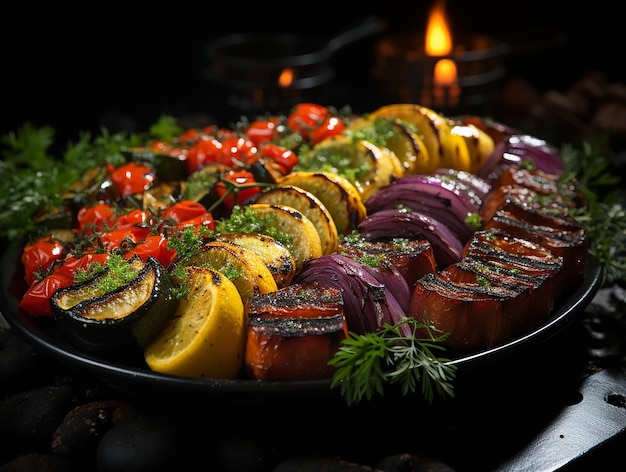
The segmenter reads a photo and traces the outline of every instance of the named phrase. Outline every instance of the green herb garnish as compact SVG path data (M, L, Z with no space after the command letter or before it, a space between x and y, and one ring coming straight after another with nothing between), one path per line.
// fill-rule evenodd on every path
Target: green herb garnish
M386 384L398 384L403 395L415 392L419 386L426 401L431 404L436 393L443 397L454 397L454 393L452 383L456 375L457 366L447 363L449 359L435 356L434 351L446 349L440 344L449 334L445 334L435 337L427 326L412 318L405 318L395 325L385 323L382 329L375 333L358 334L352 333L343 342L337 353L328 363L337 368L330 388L339 388L348 405L355 404L365 399L370 400L375 394L383 395ZM413 336L405 336L401 334L400 323L408 323L412 328ZM416 337L416 330L425 330L428 337Z

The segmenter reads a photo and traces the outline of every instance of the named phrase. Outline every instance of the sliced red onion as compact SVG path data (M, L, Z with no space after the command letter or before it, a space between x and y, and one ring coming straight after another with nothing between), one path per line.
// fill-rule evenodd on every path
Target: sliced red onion
M365 270L375 277L379 281L384 284L386 291L397 300L403 311L405 314L407 311L410 303L411 291L409 285L406 279L396 267L390 264L386 264L373 267L363 263Z
M492 187L489 181L470 172L455 169L445 168L435 170L434 175L452 178L468 187L469 190L474 192L482 201L491 191Z
M507 140L497 143L492 153L478 173L481 178L489 179L489 177L501 164L508 164L521 166L523 161L528 160L532 160L535 164L536 168L545 172L557 175L561 174L564 169L564 164L557 148L549 144L544 140L528 134L517 134L509 136Z
M414 211L429 215L446 225L463 240L471 238L475 229L468 224L466 220L469 215L478 212L467 199L461 198L458 193L450 189L450 185L444 186L442 179L432 178L428 176L415 175L403 177L380 189L365 202L368 214L374 214L382 210L396 209L401 206Z
M438 267L444 267L460 261L465 245L470 239L460 239L459 235L450 230L447 226L431 216L420 212L403 209L392 209L379 211L370 215L358 225L358 230L365 239L372 240L388 240L394 238L421 239L427 239L432 245Z
M360 263L346 256L335 253L308 261L294 279L294 283L318 283L332 286L341 289L344 302L344 309L349 330L358 334L363 334L379 330L385 321L390 323L394 320L399 320L407 314L390 290L371 273L366 265Z

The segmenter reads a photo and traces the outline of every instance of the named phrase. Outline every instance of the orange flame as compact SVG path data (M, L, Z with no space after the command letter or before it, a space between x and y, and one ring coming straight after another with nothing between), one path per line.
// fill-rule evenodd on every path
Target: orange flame
M430 12L427 28L425 50L429 56L444 56L450 54L452 50L453 43L445 12L445 0L436 0L434 5ZM434 83L441 86L450 86L455 84L457 80L457 68L455 62L450 59L440 59L435 65L433 75Z
M445 10L445 0L436 0L434 5L430 12L426 33L426 37L425 50L428 55L433 56L443 56L449 54L452 49L452 37L447 22Z
M293 83L294 77L294 73L293 69L289 68L285 68L281 73L278 79L278 85L283 88L287 88L288 87Z

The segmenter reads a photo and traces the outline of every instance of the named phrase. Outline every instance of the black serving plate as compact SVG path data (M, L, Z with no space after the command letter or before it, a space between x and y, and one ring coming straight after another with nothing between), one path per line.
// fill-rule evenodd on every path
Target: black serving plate
M306 397L339 395L339 389L331 389L331 380L272 382L242 379L238 380L186 378L161 374L151 371L141 359L110 360L83 353L67 343L57 330L53 319L49 317L32 317L18 308L19 301L26 288L20 261L21 246L11 246L4 252L0 265L1 284L0 311L10 326L42 351L73 370L119 390L135 394L168 395L174 394L212 396L230 400L245 401L275 400L296 394L300 398ZM486 350L453 359L449 362L461 369L480 368L492 361L500 359L523 348L545 341L571 323L578 315L582 314L604 281L604 269L592 260L588 264L582 283L557 308L549 319L534 330L505 344Z

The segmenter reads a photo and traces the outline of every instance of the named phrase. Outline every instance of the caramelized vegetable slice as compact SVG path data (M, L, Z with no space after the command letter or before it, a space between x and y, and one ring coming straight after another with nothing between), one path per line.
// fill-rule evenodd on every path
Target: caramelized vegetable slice
M279 232L290 237L290 242L288 247L296 262L296 270L299 271L306 261L322 256L322 247L320 238L314 223L302 213L298 210L292 207L284 205L263 203L255 203L247 206L257 214L263 218L269 218L269 225Z
M249 377L269 381L306 380L331 378L335 369L327 364L338 350L341 342L348 335L341 291L335 288L314 284L293 284L276 292L251 298L245 306L249 324L247 334L245 358L245 372Z
M218 237L218 241L223 241L241 246L250 250L259 255L273 276L278 288L286 287L293 278L296 272L296 262L290 251L286 247L270 236L258 233L224 233Z
M201 246L195 255L185 260L185 265L208 268L218 271L226 275L234 283L244 303L253 295L275 291L277 286L273 276L261 258L254 251L238 245L223 241L210 241Z
M296 186L308 191L314 195L321 201L331 214L340 235L351 233L366 216L367 212L363 200L356 187L346 178L332 172L316 171L298 171L293 172L278 180L277 186Z
M293 186L282 186L268 189L259 194L255 200L255 203L259 203L280 204L289 206L298 210L311 220L319 234L322 245L322 254L329 254L336 251L338 247L338 232L333 217L321 201L314 195L310 192L299 187Z
M138 257L129 262L138 273L132 282L108 292L101 288L103 280L110 275L107 269L91 280L60 289L51 298L51 305L54 318L69 342L83 351L114 354L122 348L144 348L158 333L177 306L178 301L172 294L173 285L169 274L155 258L149 257L145 264Z
M322 141L311 149L311 151L301 156L297 169L302 170L328 170L344 176L354 184L364 201L381 187L400 177L404 174L404 168L400 160L392 151L387 148L363 139L354 140L345 135L336 135Z
M245 345L246 323L244 316L244 306L236 286L226 276L210 268L186 267L186 281L189 291L181 301L177 311L160 333L144 351L145 361L153 371L180 376L192 377L233 379L238 377L243 362Z

